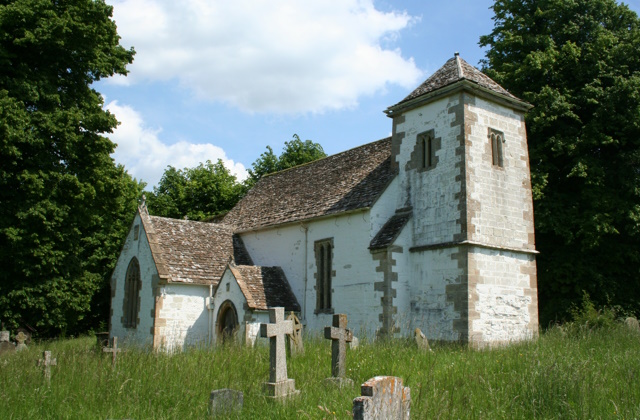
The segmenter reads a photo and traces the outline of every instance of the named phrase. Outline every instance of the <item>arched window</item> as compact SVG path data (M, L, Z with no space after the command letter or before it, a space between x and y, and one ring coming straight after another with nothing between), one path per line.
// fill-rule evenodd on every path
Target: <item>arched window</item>
M422 167L427 169L434 167L434 158L433 139L432 135L422 136L422 143L423 158Z
M491 143L492 157L492 162L493 166L504 167L503 150L504 135L502 132L489 128L489 135Z
M126 274L123 307L123 312L122 323L125 328L136 328L138 321L138 314L140 306L140 298L139 293L141 286L139 262L134 256L130 262Z
M314 246L316 259L316 313L332 313L332 277L334 273L332 268L333 246L333 239L327 239L315 242Z

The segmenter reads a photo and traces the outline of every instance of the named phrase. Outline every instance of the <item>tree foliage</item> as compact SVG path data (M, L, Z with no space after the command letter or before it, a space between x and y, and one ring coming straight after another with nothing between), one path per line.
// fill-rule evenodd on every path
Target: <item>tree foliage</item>
M281 155L277 157L270 146L267 146L267 151L261 154L259 158L252 164L252 169L248 170L250 177L248 183L250 187L263 176L267 174L287 169L299 165L317 160L327 156L321 145L310 140L302 141L298 135L294 134L291 141L286 141L284 149Z
M617 304L640 313L640 23L637 15L626 7L611 0L497 0L493 7L495 24L492 33L480 38L480 45L490 47L483 62L485 72L517 96L535 105L526 117L534 194L537 246L541 253L537 261L542 323L564 316L571 303L579 303L584 289L597 303Z
M180 170L170 166L166 169L158 185L148 199L148 206L150 213L155 215L174 218L188 218L192 220L203 220L209 217L218 215L232 209L246 191L245 186L237 181L236 177L225 167L222 161L218 160L215 164L209 161L194 168L187 168Z
M126 74L126 65L132 62L134 52L120 46L115 24L111 19L112 8L100 0L7 0L0 2L0 188L0 317L9 327L27 323L43 334L54 334L65 330L72 332L84 324L93 296L107 281L128 224L124 216L132 217L136 197L143 188L111 160L114 144L102 135L113 130L117 123L113 115L104 110L102 97L91 86L92 82L114 74Z
M235 205L254 184L264 175L316 160L326 156L321 145L314 143L310 140L302 141L295 133L292 140L285 143L285 147L280 157L276 156L271 147L267 145L266 150L252 165L253 170L249 170L250 177L243 182L238 182L236 177L225 167L222 161L218 160L215 164L209 161L194 168L177 169L171 166L166 169L159 183L152 193L147 192L148 198L147 205L151 214L159 216L175 218L187 218L193 220L205 220L222 214L232 209Z

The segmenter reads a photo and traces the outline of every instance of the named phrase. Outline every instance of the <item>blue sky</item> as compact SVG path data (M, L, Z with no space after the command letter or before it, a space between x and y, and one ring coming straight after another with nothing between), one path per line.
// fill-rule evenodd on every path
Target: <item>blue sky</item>
M492 32L492 0L375 0L180 0L107 0L114 8L114 16L124 47L133 46L137 52L128 77L115 77L96 83L96 89L104 95L106 108L116 115L121 124L110 137L118 146L113 156L133 176L146 182L149 190L157 183L168 164L178 168L193 167L204 161L221 159L240 179L269 144L277 154L293 134L320 143L329 155L391 135L391 121L382 111L402 99L458 51L463 59L477 67L485 52L478 46L479 36ZM626 2L636 12L640 12L640 0Z

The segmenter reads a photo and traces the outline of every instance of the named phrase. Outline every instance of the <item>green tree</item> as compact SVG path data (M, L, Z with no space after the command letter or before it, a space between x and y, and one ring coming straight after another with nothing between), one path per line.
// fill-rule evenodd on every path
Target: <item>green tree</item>
M261 154L259 158L252 164L252 169L248 170L250 178L247 181L248 186L252 186L263 176L267 174L283 170L319 159L323 158L327 156L321 145L310 140L302 141L298 135L294 134L292 140L285 142L285 146L281 155L277 157L270 146L267 146L267 151Z
M124 214L131 218L135 204L132 200L142 187L109 157L115 145L102 134L112 131L118 121L104 109L102 97L91 86L92 82L116 74L126 74L126 65L132 62L134 52L120 46L115 23L111 20L112 8L100 0L6 0L0 3L0 179L0 318L11 328L22 322L35 326L42 335L76 331L85 322L93 295L105 284L123 238Z
M640 23L637 14L612 0L497 0L493 7L495 24L492 33L480 38L480 45L489 47L483 65L487 74L514 94L536 105L526 116L534 194L537 246L541 253L538 259L538 276L542 323L566 316L571 303L579 304L583 289L598 303L618 304L640 313Z
M224 165L219 159L215 164L209 161L194 168L187 168L180 170L170 166L165 171L158 185L148 199L148 207L151 214L167 217L178 218L186 217L192 220L203 220L223 213L231 209L245 193L246 189Z

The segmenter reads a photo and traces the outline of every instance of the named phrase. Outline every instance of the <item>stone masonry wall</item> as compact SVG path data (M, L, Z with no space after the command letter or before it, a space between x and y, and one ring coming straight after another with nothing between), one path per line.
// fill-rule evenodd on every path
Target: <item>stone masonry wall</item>
M467 179L469 240L503 247L530 250L535 250L533 210L526 132L523 115L503 106L498 105L480 98L475 98L466 94L467 103L465 110L465 127L467 131ZM504 132L503 153L503 167L492 165L492 153L489 128Z
M524 339L537 335L538 321L533 208L524 115L509 108L465 93L465 128L467 149L466 154L466 189L468 198L467 211L468 240L482 247L470 247L468 256L469 272L468 278L469 330L470 340L477 345L492 344ZM502 166L492 165L492 149L489 134L492 129L504 133Z
M162 299L162 306L158 314L160 319L166 320L163 326L155 329L164 340L161 345L165 350L170 351L182 350L185 346L206 344L208 338L209 318L205 303L209 293L209 287L204 285L187 285L173 283L160 286L160 299Z
M474 281L469 282L474 286L470 292L470 311L475 313L475 318L470 321L469 329L472 341L478 345L504 343L537 337L538 331L538 308L535 259L533 255L480 248L474 248L470 254L469 263Z

